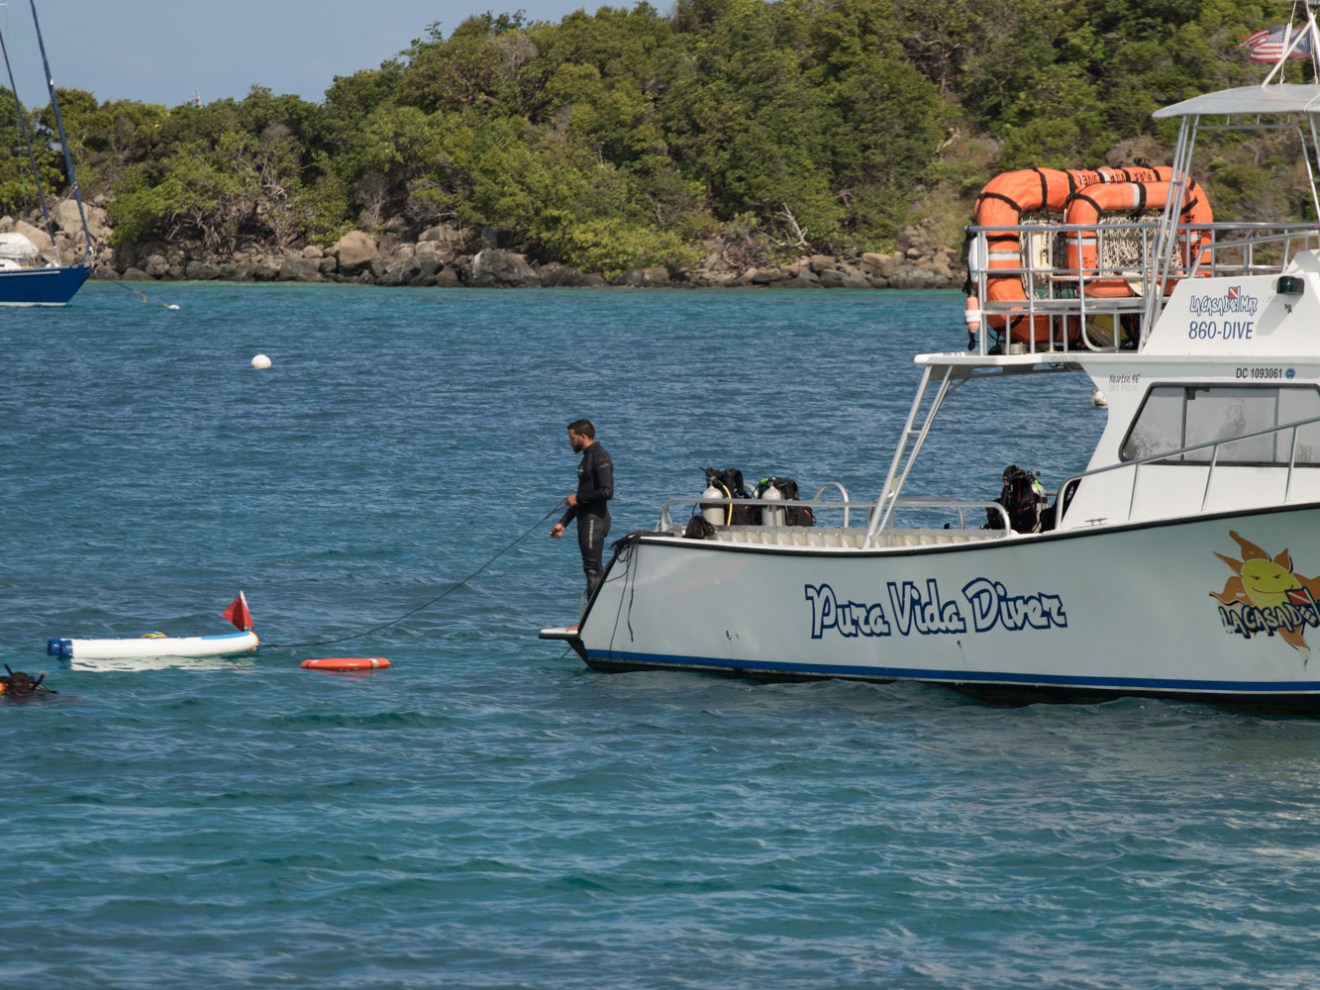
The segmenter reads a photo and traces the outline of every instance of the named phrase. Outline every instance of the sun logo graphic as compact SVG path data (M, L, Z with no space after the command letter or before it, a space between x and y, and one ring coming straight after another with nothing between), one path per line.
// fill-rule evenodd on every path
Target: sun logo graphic
M1248 639L1255 635L1278 636L1299 652L1304 667L1308 663L1310 649L1304 638L1306 627L1320 627L1320 609L1315 596L1320 593L1320 578L1306 578L1294 572L1290 552L1286 549L1272 557L1259 546L1231 530L1229 535L1239 545L1242 560L1214 552L1234 573L1226 582L1221 592L1211 592L1210 596L1220 601L1219 614L1225 631Z

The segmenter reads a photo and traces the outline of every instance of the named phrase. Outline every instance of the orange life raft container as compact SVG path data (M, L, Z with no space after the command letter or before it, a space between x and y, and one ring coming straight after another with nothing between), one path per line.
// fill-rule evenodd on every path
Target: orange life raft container
M978 194L973 213L973 226L992 227L1020 227L1024 214L1040 212L1063 214L1070 200L1085 189L1112 184L1139 184L1168 183L1174 176L1169 166L1135 166L1126 168L1070 169L1029 168L1002 173L992 178ZM986 300L994 302L1027 302L1022 282L1023 256L1020 234L1015 229L987 233L986 242L988 250ZM1027 316L1024 305L1022 315L988 314L984 322L997 329L1008 328L1011 340L1045 342L1051 338L1050 320L1046 315ZM978 308L969 303L969 313Z
M1140 213L1150 210L1164 210L1173 194L1173 183L1169 181L1098 183L1082 189L1070 196L1064 208L1064 223L1071 225L1096 226L1102 214L1114 212ZM1098 237L1096 231L1078 231L1067 234L1065 268L1081 277L1083 290L1087 296L1106 297L1132 296L1135 292L1125 279L1098 279ZM1213 222L1213 213L1202 189L1189 176L1179 211L1179 224L1195 227ZM1183 263L1190 271L1197 262L1209 263L1208 232L1185 228L1180 233Z

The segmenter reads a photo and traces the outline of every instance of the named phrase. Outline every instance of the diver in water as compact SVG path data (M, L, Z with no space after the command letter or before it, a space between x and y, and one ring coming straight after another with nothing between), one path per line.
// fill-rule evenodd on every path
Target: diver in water
M57 693L43 685L45 675L44 671L35 679L25 672L13 670L5 663L6 676L0 676L0 695L11 698L27 697L34 694L51 693Z

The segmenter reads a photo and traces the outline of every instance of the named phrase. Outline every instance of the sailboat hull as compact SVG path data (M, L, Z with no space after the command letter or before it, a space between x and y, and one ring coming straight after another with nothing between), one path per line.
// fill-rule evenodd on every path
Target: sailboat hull
M58 306L67 304L81 288L89 276L91 268L83 263L74 266L12 270L0 270L0 306Z

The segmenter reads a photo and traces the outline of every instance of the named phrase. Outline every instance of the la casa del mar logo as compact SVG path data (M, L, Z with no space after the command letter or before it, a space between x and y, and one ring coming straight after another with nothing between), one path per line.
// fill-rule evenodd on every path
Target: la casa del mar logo
M1231 530L1228 535L1239 545L1241 560L1214 552L1235 573L1226 580L1222 591L1209 593L1220 602L1219 615L1225 631L1247 638L1257 635L1277 636L1298 651L1305 667L1311 650L1304 636L1307 629L1320 627L1320 610L1316 596L1320 594L1320 577L1306 577L1294 571L1289 550L1285 548L1272 557L1259 546Z

